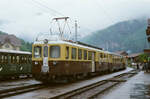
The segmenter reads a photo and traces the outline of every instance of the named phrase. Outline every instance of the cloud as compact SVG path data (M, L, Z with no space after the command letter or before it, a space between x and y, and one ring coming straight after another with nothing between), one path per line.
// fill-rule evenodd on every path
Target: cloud
M36 35L39 33L42 33L49 32L50 20L54 17L58 17L63 15L60 14L71 17L73 21L76 19L78 20L80 28L79 31L81 36L87 35L88 34L93 31L104 28L108 26L117 22L142 17L149 17L150 4L150 0L1 0L0 7L0 13L1 11L0 19L9 21L2 25L1 26L1 30L9 33L17 35L17 36L25 38L25 39L34 40Z

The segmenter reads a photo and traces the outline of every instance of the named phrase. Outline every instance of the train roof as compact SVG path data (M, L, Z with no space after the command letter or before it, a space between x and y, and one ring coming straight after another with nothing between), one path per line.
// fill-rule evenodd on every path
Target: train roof
M25 54L30 55L31 53L32 52L23 51L11 50L4 49L0 49L0 53L7 53L20 54Z
M119 56L123 56L116 53L102 50L102 48L99 48L94 46L94 47L90 45L89 47L88 44L86 44L79 42L81 43L69 41L59 40L55 40L57 41L48 41L48 44L66 44L74 46L81 47L87 49L101 52L115 55ZM40 41L36 41L32 44L44 44L44 41L42 40Z

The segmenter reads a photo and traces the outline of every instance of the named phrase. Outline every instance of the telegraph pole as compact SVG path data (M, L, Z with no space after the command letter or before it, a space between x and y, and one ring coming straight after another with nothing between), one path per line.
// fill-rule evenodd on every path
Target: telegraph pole
M78 33L77 35L78 29L77 19L76 21L75 19L75 40L77 43L77 37Z

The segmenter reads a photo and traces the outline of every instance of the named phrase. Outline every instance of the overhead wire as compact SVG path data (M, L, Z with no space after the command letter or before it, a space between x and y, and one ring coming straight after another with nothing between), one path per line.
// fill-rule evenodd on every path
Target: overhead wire
M30 0L33 2L37 5L39 5L35 7L42 8L44 11L48 11L50 15L55 16L56 16L58 15L63 17L66 16L62 13L58 12L58 11L53 9L49 7L43 3L40 2L36 0ZM71 25L75 26L74 25L74 23L72 18L69 18L69 19L71 23ZM92 30L84 26L81 27L84 28L89 31L93 31ZM69 28L70 34L71 32L71 28L69 27L69 23L67 23L67 27ZM50 28L50 32L52 35L52 31ZM41 7L39 7L39 6L40 6ZM78 26L78 28L79 28L79 27Z
M112 16L105 10L105 7L103 7L102 2L101 3L98 0L94 0L96 2L96 4L98 7L101 7L102 10L106 17L108 18L108 21L110 21L110 22L115 23L112 21ZM101 0L102 1L102 0Z
M32 3L32 7L33 6L40 9L41 10L49 14L51 15L49 16L55 16L57 15L53 13L55 12L52 12L49 10L45 8L41 7L42 6L36 3L31 0L28 2Z
M54 13L58 15L64 16L65 15L61 13L49 7L48 7L44 4L35 0L32 0L33 2L39 5L44 8L49 10L49 11Z
M53 12L59 15L65 16L65 15L53 9L48 7L42 3L39 2L35 0L31 0L34 2L39 5L40 5L45 8L48 9ZM74 24L74 21L73 23L72 18L69 18L72 24ZM88 30L90 30L89 28ZM84 25L84 27L85 27L85 26ZM87 28L87 27L86 26L86 28Z

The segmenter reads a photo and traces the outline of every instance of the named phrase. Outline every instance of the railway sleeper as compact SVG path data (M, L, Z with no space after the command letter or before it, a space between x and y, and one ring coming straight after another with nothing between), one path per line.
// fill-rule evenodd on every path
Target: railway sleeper
M33 87L25 88L20 89L22 88L20 88L12 91L8 91L4 93L2 93L0 94L0 98L8 97L11 96L19 94L28 92L39 89L44 88L44 86L38 87L40 86L31 86Z
M30 88L42 85L40 84L36 84L34 85L30 85L19 87L9 89L1 90L0 93L1 94L14 91L19 90Z
M128 80L121 80L109 79L110 80L106 80L104 81L111 82L126 82Z

